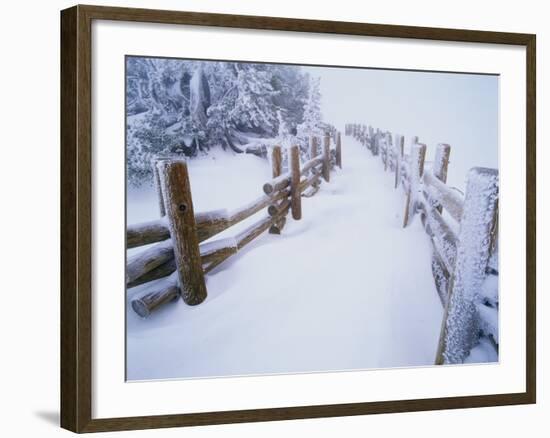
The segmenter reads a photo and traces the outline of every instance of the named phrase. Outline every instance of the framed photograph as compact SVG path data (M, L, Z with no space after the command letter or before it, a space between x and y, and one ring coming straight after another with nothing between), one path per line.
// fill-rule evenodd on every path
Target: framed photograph
M77 6L61 11L61 426L76 433L535 403L535 160L535 35L436 28L88 6Z

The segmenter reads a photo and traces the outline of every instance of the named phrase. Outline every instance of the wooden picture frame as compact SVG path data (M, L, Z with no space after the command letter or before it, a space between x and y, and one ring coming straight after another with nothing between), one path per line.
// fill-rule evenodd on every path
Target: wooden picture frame
M265 421L448 409L536 403L536 230L536 160L535 143L536 79L535 75L536 35L526 34L342 22L282 18L87 6L80 5L61 11L61 427L76 432L90 432ZM526 155L527 159L526 180L526 312L526 391L517 393L323 405L227 411L94 419L92 415L92 238L92 128L92 97L91 84L92 58L92 24L93 20L102 20L206 26L394 38L399 38L524 46L526 50Z

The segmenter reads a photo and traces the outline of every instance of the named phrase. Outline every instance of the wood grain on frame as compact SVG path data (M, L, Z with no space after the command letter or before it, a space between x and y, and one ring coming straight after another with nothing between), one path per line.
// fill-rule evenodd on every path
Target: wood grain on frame
M536 129L536 35L527 34L451 29L266 17L90 6L75 6L61 12L61 426L74 432L89 432L264 421L325 417L534 403L536 399L536 299L535 295L536 263L536 157L535 145ZM526 303L527 307L526 391L522 393L328 405L136 417L91 419L92 392L91 257L91 168L91 20L108 20L209 26L402 38L517 45L526 47L527 169Z

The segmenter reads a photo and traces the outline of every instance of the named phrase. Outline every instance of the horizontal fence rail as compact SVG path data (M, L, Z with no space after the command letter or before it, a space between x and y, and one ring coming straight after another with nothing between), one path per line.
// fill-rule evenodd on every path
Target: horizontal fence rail
M128 226L126 234L127 249L149 246L128 258L126 266L126 285L128 289L142 284L144 289L130 301L133 309L140 317L147 317L156 309L180 297L189 305L198 305L208 296L204 276L266 231L272 234L281 234L289 212L295 221L302 218L302 199L316 195L323 181L330 182L330 171L342 166L341 134L333 127L327 124L323 144L323 151L319 150L319 137L310 136L307 160L301 165L301 150L297 144L285 151L279 145L271 148L272 178L262 186L264 194L231 212L225 209L194 213L186 160L159 158L154 165L154 179L159 201L160 219ZM267 214L234 236L210 241L212 237L265 209ZM283 152L287 153L288 169L283 173Z
M444 315L435 364L462 363L478 341L480 333L489 340L498 353L498 211L499 191L498 170L475 167L468 172L465 195L446 184L451 148L448 144L437 144L434 161L429 169L425 169L427 147L416 137L411 138L409 150L406 154L404 136L357 123L350 123L345 126L345 134L353 137L375 156L380 156L385 171L393 172L394 188L402 187L405 194L405 204L403 214L403 227L408 227L418 215L432 245L432 271L437 290L444 308Z

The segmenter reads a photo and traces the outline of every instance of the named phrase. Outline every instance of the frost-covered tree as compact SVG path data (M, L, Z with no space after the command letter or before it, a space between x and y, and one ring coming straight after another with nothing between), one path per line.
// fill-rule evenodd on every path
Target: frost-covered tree
M250 131L262 134L273 135L277 126L277 122L276 113L277 109L273 102L273 97L276 93L271 84L272 78L272 73L267 65L251 64L235 64L238 72L236 80L237 98L233 109L230 116L234 123L235 127L242 131Z
M314 135L323 135L322 129L323 125L321 110L321 101L320 78L310 78L308 92L308 96L304 106L303 115L303 122L297 126L297 133L298 137L305 138Z
M200 153L205 154L213 147L229 148L238 153L242 152L252 139L273 139L283 130L295 136L297 127L305 123L304 116L311 91L309 75L296 66L264 64L129 57L126 64L127 163L130 183L139 185L151 177L151 161L159 156L182 155L192 157ZM308 114L315 110L309 108Z
M186 119L184 114L182 126L184 132L192 137L193 154L195 154L197 149L201 150L205 149L201 145L205 137L205 130L208 122L207 111L210 106L210 89L207 78L203 70L202 64L199 64L190 81L189 117L189 120Z
M308 95L309 85L309 75L296 66L280 65L274 65L272 68L274 72L272 83L273 87L277 92L273 99L275 105L279 108L285 109L283 116L290 129L294 131L297 127L303 121L304 105Z
M281 145L288 145L294 136L290 128L289 127L285 117L283 117L283 110L278 110L277 113L278 128L277 137Z

